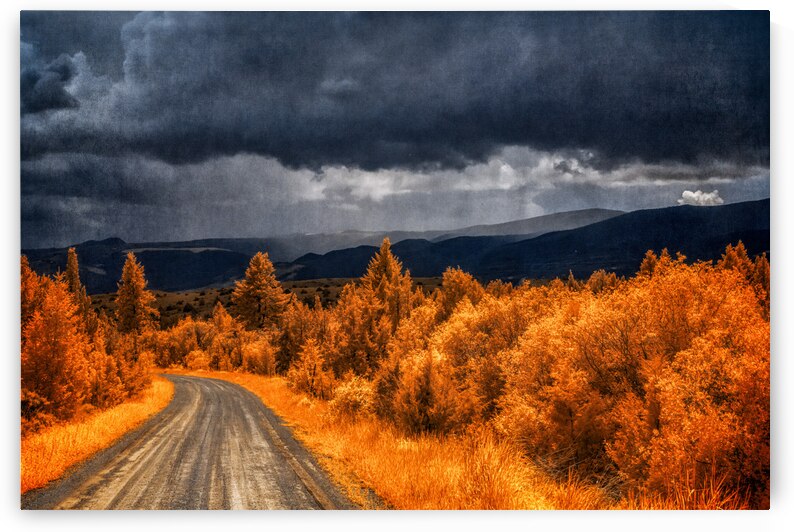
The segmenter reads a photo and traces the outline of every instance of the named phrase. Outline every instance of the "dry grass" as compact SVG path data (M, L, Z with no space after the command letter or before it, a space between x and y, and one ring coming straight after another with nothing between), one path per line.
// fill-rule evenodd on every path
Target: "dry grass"
M713 475L704 488L696 489L680 486L674 487L669 494L664 494L640 492L629 492L621 502L619 508L635 510L640 509L667 510L734 510L751 509L748 500L737 490L728 488L724 480Z
M747 501L736 492L727 489L723 482L715 479L706 489L692 490L681 487L668 494L630 492L620 501L611 500L604 489L571 475L562 481L556 480L528 462L519 450L497 439L485 429L453 437L423 436L407 438L390 425L374 418L352 419L334 416L327 402L293 392L282 377L262 377L244 373L176 370L175 373L223 379L241 385L255 394L291 427L295 435L316 457L352 500L363 508L378 508L367 495L370 488L388 507L398 509L633 509L679 510L684 509L747 509Z
M92 415L82 421L50 427L41 431L24 437L21 441L21 492L44 486L49 482L60 477L70 467L88 458L98 451L108 447L116 440L142 423L167 405L173 396L174 388L172 383L166 379L154 376L152 384L138 399L129 401Z
M375 507L364 486L370 488L392 509L560 509L607 508L609 503L600 490L572 481L561 483L555 482L525 460L519 451L495 439L488 431L474 431L465 435L453 437L425 436L406 438L388 424L372 418L354 420L337 418L330 412L327 402L308 398L291 390L283 379L278 377L263 377L240 373L202 371L179 373L223 379L241 385L254 393L291 426L296 437L310 449L338 484L342 486L352 500L364 508Z

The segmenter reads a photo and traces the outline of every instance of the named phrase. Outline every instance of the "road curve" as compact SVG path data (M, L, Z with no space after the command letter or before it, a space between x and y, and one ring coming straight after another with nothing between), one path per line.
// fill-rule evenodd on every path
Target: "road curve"
M298 443L275 415L254 395L238 385L215 379L173 375L166 375L175 385L174 399L166 408L138 429L49 486L23 494L20 505L24 509L350 509L355 506L331 483L310 454Z

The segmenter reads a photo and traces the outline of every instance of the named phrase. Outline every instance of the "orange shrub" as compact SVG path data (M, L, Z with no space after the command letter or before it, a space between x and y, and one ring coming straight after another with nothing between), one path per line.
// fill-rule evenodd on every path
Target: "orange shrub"
M740 490L753 505L763 507L768 501L769 433L769 330L762 305L745 277L738 271L699 264L690 266L663 254L646 273L622 284L619 290L571 293L557 292L560 299L549 307L544 317L529 325L516 347L502 355L507 383L496 425L504 435L524 445L529 455L546 462L551 469L574 466L590 474L617 474L626 489L650 490L671 496L684 487L695 491L719 484L724 490Z
M247 331L219 305L209 322L185 320L169 331L128 337L109 328L104 352L101 339L88 339L93 348L80 351L87 364L88 395L100 404L112 389L112 365L103 355L113 356L125 394L140 387L141 352L152 348L159 364L285 375L293 390L308 394L333 413L339 428L370 423L387 428L391 437L442 438L449 435L484 445L488 465L464 463L467 478L480 478L483 486L466 488L481 505L523 506L499 497L496 486L508 485L491 466L519 453L559 479L559 490L549 496L563 506L600 507L605 489L614 497L623 496L626 508L645 503L657 507L766 507L769 495L769 265L765 255L750 260L743 245L729 246L719 263L686 264L684 256L648 251L636 276L627 280L596 270L586 282L572 276L540 286L491 283L487 289L459 268L445 271L441 289L431 298L411 289L410 278L385 241L359 284L346 284L335 308L309 307L293 298L265 328ZM49 288L23 265L23 323L36 325ZM25 404L43 411L48 396L25 387ZM267 290L281 294L277 281L270 278Z
M210 358L204 350L196 349L189 353L185 359L185 364L187 368L194 370L204 370L209 369L210 363Z
M330 399L333 393L334 383L333 374L328 367L320 348L314 340L310 338L302 349L298 359L289 371L287 377L290 383L298 390L323 399Z
M173 396L173 386L170 381L157 376L140 397L129 399L114 407L94 414L82 420L49 427L37 433L23 436L21 442L21 493L44 486L50 481L58 478L70 467L88 458L96 452L113 444L119 437L132 430L144 421L167 406Z
M347 379L337 385L334 391L333 398L329 403L330 410L338 416L347 417L353 419L361 416L365 417L370 415L374 412L373 389L372 383L361 377L350 374Z
M276 349L271 340L266 335L258 335L255 339L244 344L242 348L242 369L251 373L265 375L271 375L275 374L276 368Z

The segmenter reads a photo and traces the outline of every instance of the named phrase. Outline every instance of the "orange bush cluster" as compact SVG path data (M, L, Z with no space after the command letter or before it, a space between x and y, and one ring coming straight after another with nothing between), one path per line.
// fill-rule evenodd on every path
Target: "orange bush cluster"
M769 498L769 265L765 255L751 260L742 244L727 247L721 261L687 264L682 256L648 252L635 277L626 280L600 270L586 280L555 280L542 286L493 282L485 286L459 268L445 271L441 289L428 296L416 288L385 240L360 281L346 285L336 307L308 306L284 293L266 254L257 254L233 294L237 316L232 316L218 303L210 320L184 319L170 329L157 331L142 269L131 254L120 281L115 320L94 314L70 262L66 277L39 278L22 260L22 398L24 426L33 428L73 417L87 407L109 407L142 388L145 363L153 359L159 366L283 375L295 391L324 402L338 424L375 422L397 438L471 438L471 434L520 451L524 458L570 484L584 480L629 507L645 504L656 507L767 507Z
M76 253L72 247L69 251L66 273L52 277L40 276L31 270L25 256L21 259L21 410L23 435L53 424L78 418L96 409L108 408L140 393L149 382L148 369L152 364L151 355L142 350L137 334L120 332L112 318L95 313L79 279ZM131 284L137 283L141 292L146 293L142 270L136 279L121 278L120 291ZM146 309L134 300L127 305L120 305L121 313L131 305Z
M141 336L141 344L153 352L156 364L161 367L184 367L197 370L206 369L225 371L239 370L257 374L273 375L276 370L276 349L274 333L268 331L258 330L248 331L241 322L231 317L219 302L214 308L212 316L209 320L196 320L190 317L184 318L169 330L153 331Z
M608 488L608 495L626 500L661 501L682 500L681 493L698 494L685 500L702 501L719 486L718 495L734 506L767 507L769 494L769 263L764 255L750 260L742 244L728 247L718 263L686 264L684 257L648 252L636 276L628 280L600 270L586 280L556 280L544 286L493 284L485 286L458 268L445 272L441 289L429 296L411 288L410 275L392 254L387 239L359 283L347 284L335 308L308 307L293 298L286 301L268 266L255 266L270 279L257 281L251 268L246 283L261 287L259 305L268 318L218 319L219 307L211 323L186 319L152 345L159 363L246 371L241 352L258 353L263 361L258 373L281 372L296 390L329 401L330 408L347 420L376 417L404 435L451 435L480 429L521 450L527 458L563 479L571 475ZM228 355L190 358L201 351Z
M283 376L266 377L237 372L177 371L169 371L226 380L243 386L258 396L284 420L303 443L314 452L321 464L345 490L350 499L364 509L507 509L572 509L609 508L608 502L600 491L577 482L556 482L530 463L515 446L500 440L487 430L473 430L462 435L448 436L430 433L406 437L400 429L382 419L366 414L367 404L346 403L352 389L367 381L356 376L337 385L332 402L310 397L291 388ZM340 407L340 400L348 406L357 405L353 411ZM379 500L370 496L369 489L376 491ZM361 397L353 391L352 397Z

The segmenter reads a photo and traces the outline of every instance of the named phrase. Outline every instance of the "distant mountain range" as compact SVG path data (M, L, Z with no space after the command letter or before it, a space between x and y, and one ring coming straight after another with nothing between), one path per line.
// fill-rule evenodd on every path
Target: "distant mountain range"
M720 257L726 245L742 239L751 255L769 251L769 199L714 207L683 206L630 212L575 229L551 232L532 237L517 235L456 237L435 242L424 240L405 240L392 246L393 251L415 277L439 276L449 266L458 266L484 280L499 279L518 281L524 278L550 278L567 276L570 270L577 277L588 277L594 270L603 269L623 276L635 273L646 251L667 248L672 252L680 251L690 259L712 260ZM297 259L284 274L285 279L305 279L329 277L356 277L363 274L370 258L377 249L368 245L354 248L334 251L321 256L311 254Z
M415 277L439 276L448 266L458 266L484 280L499 278L514 281L526 278L550 278L567 275L569 271L582 278L600 267L624 276L634 273L647 249L681 251L692 259L717 259L727 244L743 240L752 255L769 250L769 199L712 207L684 206L629 212L594 209L565 212L499 224L473 226L450 231L404 232L368 232L350 231L332 234L296 235L275 238L209 239L181 242L127 243L117 238L85 242L76 246L81 266L81 276L90 293L115 292L127 250L133 250L145 268L150 287L158 290L179 291L211 286L225 286L242 277L250 258L258 251L268 251L282 280L361 276L383 238L388 235L393 244L393 250ZM65 268L66 248L23 250L35 271L50 274Z
M623 211L600 209L581 210L558 213L492 225L478 225L452 230L420 231L381 231L377 232L357 231L346 231L335 233L297 234L265 238L219 238L195 240L191 241L136 244L128 244L134 248L141 248L150 251L168 249L202 248L219 249L236 252L251 256L260 251L267 251L274 262L291 262L309 253L323 254L336 250L361 246L378 246L386 236L394 243L410 239L438 241L461 236L485 236L522 235L527 238L550 232L580 227L623 214Z
M595 269L604 269L620 275L631 275L637 271L644 255L649 248L658 252L666 248L672 253L681 252L691 260L714 260L720 258L727 244L735 244L741 239L751 256L770 251L770 201L764 200L709 207L684 206L636 211L576 229L545 234L531 239L504 245L487 253L474 268L479 276L486 280L498 278L508 280L543 277L550 278L567 275L570 270L577 277L589 276Z

